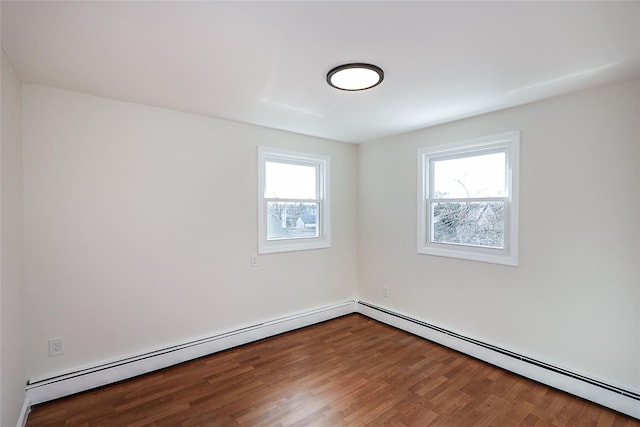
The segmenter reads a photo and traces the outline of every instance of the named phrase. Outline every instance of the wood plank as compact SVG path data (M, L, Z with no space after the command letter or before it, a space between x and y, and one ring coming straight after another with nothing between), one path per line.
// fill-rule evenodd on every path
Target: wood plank
M551 426L640 427L640 421L508 372L431 342L357 314L350 315L239 347L109 386L35 406L29 416L27 427L78 426L288 426L517 426Z

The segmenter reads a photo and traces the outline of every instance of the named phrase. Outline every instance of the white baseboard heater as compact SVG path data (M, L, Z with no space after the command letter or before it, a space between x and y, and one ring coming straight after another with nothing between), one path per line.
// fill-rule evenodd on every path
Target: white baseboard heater
M640 393L628 390L596 380L544 362L448 330L422 321L363 301L358 301L358 310L361 314L435 342L507 370L620 412L640 420Z
M348 301L343 303L311 310L169 347L108 362L45 378L30 380L26 388L25 406L18 427L23 427L30 406L116 382L234 347L352 313L359 313L373 319L461 352L507 370L620 412L640 420L640 394L634 391L626 390L514 352L483 342L399 313L362 301Z
M279 318L258 324L199 339L169 347L108 362L45 378L30 380L26 388L26 400L30 406L113 383L191 360L258 340L304 327L355 312L356 302L352 300L331 306L323 307Z

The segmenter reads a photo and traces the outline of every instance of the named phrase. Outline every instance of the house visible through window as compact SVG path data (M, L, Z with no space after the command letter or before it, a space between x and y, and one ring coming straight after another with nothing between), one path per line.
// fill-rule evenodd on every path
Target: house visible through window
M265 253L322 248L330 246L328 180L329 158L325 156L291 152L262 147L258 149L259 167L259 253Z
M518 178L519 132L511 132L445 146L419 149L419 189L418 252L421 253L513 265L518 265Z

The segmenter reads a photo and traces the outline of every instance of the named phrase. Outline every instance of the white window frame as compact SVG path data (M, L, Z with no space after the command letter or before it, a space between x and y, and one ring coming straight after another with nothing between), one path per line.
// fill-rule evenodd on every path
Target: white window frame
M433 255L515 266L519 266L518 251L519 207L519 155L520 131L512 131L499 134L438 146L422 148L418 150L418 192L417 251L421 254ZM438 199L432 198L432 179L430 165L433 160L452 159L484 154L493 152L506 152L506 189L508 193L505 199L504 248L488 248L475 246L432 242L432 220L431 203ZM484 200L469 198L468 200Z
M295 251L327 248L331 246L330 232L331 228L330 222L330 157L322 155L296 152L260 146L258 150L258 253L262 254ZM267 203L275 200L282 200L288 202L313 202L318 204L317 223L318 236L301 238L268 240L267 235L268 228ZM267 161L315 167L317 172L316 186L317 198L313 200L281 199L265 198L266 166Z

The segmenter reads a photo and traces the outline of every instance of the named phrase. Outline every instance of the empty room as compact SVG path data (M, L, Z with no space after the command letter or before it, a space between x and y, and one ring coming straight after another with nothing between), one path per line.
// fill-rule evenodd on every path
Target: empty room
M228 1L1 1L0 280L0 423L1 427L74 426L640 426L640 1L614 2Z

